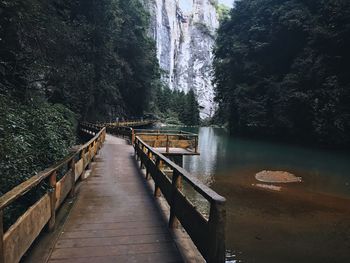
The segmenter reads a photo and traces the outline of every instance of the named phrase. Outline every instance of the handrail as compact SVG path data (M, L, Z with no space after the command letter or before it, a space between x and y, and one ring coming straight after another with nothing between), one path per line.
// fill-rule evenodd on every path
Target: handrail
M198 135L194 133L181 130L163 130L159 129L157 130L139 129L134 129L136 134L142 133L146 133L157 134L173 133L181 135Z
M138 135L150 135L159 136L163 135L174 136L191 137L198 137L198 135L196 134L189 134L173 133L153 133L141 132L143 133L137 132L135 130L135 134Z
M225 207L226 199L218 194L194 177L184 169L173 162L168 158L149 145L141 136L148 137L150 141L152 136L167 136L166 142L167 150L169 147L169 137L174 136L195 138L195 152L197 152L198 140L197 135L191 134L143 133L139 133L139 130L128 127L118 126L109 126L107 132L128 138L134 147L137 158L141 162L140 166L146 168L146 178L152 177L155 183L154 195L157 197L162 192L170 207L169 227L175 227L179 221L182 225L196 246L208 263L220 263L225 262L225 217L226 212ZM186 197L181 190L182 186L182 180L186 182L190 187L204 198L210 204L209 218L207 219ZM162 164L168 166L172 172L172 178L167 177L161 168Z
M33 176L24 182L18 185L0 197L0 210L4 209L15 201L20 197L26 194L27 193L36 186L46 179L55 171L59 169L68 162L72 160L74 158L75 154L76 153L73 153L58 163Z
M77 150L73 153L71 153L63 159L57 163L33 176L29 179L15 187L0 197L0 210L1 210L8 206L21 196L25 194L33 188L49 177L53 172L58 170L68 163L78 154L84 149L89 147L105 130L105 128L98 133L89 141L83 145Z
M104 123L100 123L97 125L101 125L105 127L116 126L127 126L131 127L138 126L142 126L151 124L157 122L157 120L151 120L145 119L147 120L141 120L127 121L109 122Z
M172 168L172 170L182 175L183 179L187 181L192 187L206 199L211 202L211 201L220 202L224 202L227 200L226 199L218 194L210 188L204 184L196 178L195 178L188 172L183 168L178 165L162 154L155 150L141 139L137 136L136 137L135 146L137 143L141 143L151 154L157 158L161 159L166 165Z
M105 140L106 132L106 128L99 129L82 124L79 130L94 137L57 163L33 176L0 197L0 263L9 263L18 262L41 232L45 225L48 225L48 230L52 231L55 227L56 210L60 207L63 202L69 194L72 198L75 193L75 186L76 182L84 173L85 168L89 166L100 149ZM23 196L47 179L49 185L49 189L35 204L28 208L24 214L4 233L3 224L4 209ZM66 174L57 182L57 175L59 170L68 167ZM78 157L78 161L74 160Z
M196 246L208 263L220 263L225 262L225 219L226 215L225 205L226 199L218 194L214 191L192 176L186 170L179 166L144 142L139 136L136 136L134 146L136 154L141 163L141 167L146 167L146 178L152 177L155 183L155 188L154 195L159 196L161 190L170 207L169 227L175 227L179 221L189 235ZM186 181L192 188L209 202L210 206L209 219L207 220L186 197L181 190L182 186L182 179ZM161 163L169 167L172 172L172 179L170 180L161 169Z
M134 132L135 136L139 136L143 141L150 146L157 148L158 147L165 147L166 153L171 155L170 151L170 147L187 149L189 153L194 155L199 154L198 149L198 134L185 134L159 133L140 133Z

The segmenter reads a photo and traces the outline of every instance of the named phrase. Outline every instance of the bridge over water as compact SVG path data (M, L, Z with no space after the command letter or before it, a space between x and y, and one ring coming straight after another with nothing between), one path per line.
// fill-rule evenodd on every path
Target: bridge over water
M196 143L198 139L194 134L178 134L167 132L142 132L123 126L118 126L118 129L107 127L108 132L113 132L116 137L106 133L106 127L83 124L80 128L81 133L91 138L85 145L81 146L60 162L29 179L0 198L0 263L10 263L22 260L29 262L202 262L225 262L225 199L197 180L170 159L172 146L179 146L194 154L198 154ZM10 228L4 231L3 224L3 214L9 206L31 191L35 191L44 184L48 184L46 193L30 207L25 212ZM68 201L75 201L62 226L57 226L56 219L61 213L60 209ZM200 196L207 203L207 210L199 209L186 195L186 191L191 191ZM51 247L41 248L45 242L39 241L46 235L44 230L55 233ZM164 144L166 157L157 149Z

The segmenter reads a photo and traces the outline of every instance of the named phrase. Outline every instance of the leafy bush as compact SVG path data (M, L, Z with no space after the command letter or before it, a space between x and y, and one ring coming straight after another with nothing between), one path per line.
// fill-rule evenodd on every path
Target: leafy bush
M77 122L76 117L73 113L62 105L58 104L51 104L41 101L34 101L30 104L22 104L14 99L7 96L0 95L0 106L2 110L0 113L0 169L1 173L0 180L0 195L4 194L27 179L58 161L68 154L68 149L75 144ZM44 192L45 184L42 184L31 191L5 210L5 229L17 219L28 206L32 205Z
M58 104L53 105L45 102L36 102L29 105L20 104L15 100L4 96L0 96L0 105L3 110L0 113L0 168L1 172L0 183L0 194L3 194L31 176L53 164L58 160L62 158L68 153L68 149L75 143L76 133L76 117L73 113L63 106Z

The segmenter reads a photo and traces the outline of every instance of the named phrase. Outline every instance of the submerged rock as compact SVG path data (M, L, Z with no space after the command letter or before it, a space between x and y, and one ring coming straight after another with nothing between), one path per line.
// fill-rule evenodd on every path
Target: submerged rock
M302 178L300 177L295 176L295 175L285 171L272 171L265 170L258 172L255 176L255 178L259 181L267 183L293 183L302 182Z
M277 191L281 191L282 187L281 186L277 186L269 184L252 184L252 186L269 190Z

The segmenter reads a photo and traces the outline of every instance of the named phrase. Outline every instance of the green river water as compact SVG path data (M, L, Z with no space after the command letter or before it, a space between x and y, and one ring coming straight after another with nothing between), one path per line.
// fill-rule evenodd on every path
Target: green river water
M200 156L192 156L184 157L184 168L227 199L227 223L226 236L227 262L289 263L287 262L323 263L350 262L350 157L349 153L323 150L274 142L236 138L228 135L224 129L203 127L204 128L180 128L199 134L199 144ZM289 172L302 177L302 183L284 184L273 184L282 188L278 191L258 187L259 182L255 179L255 174L263 170L280 170Z

